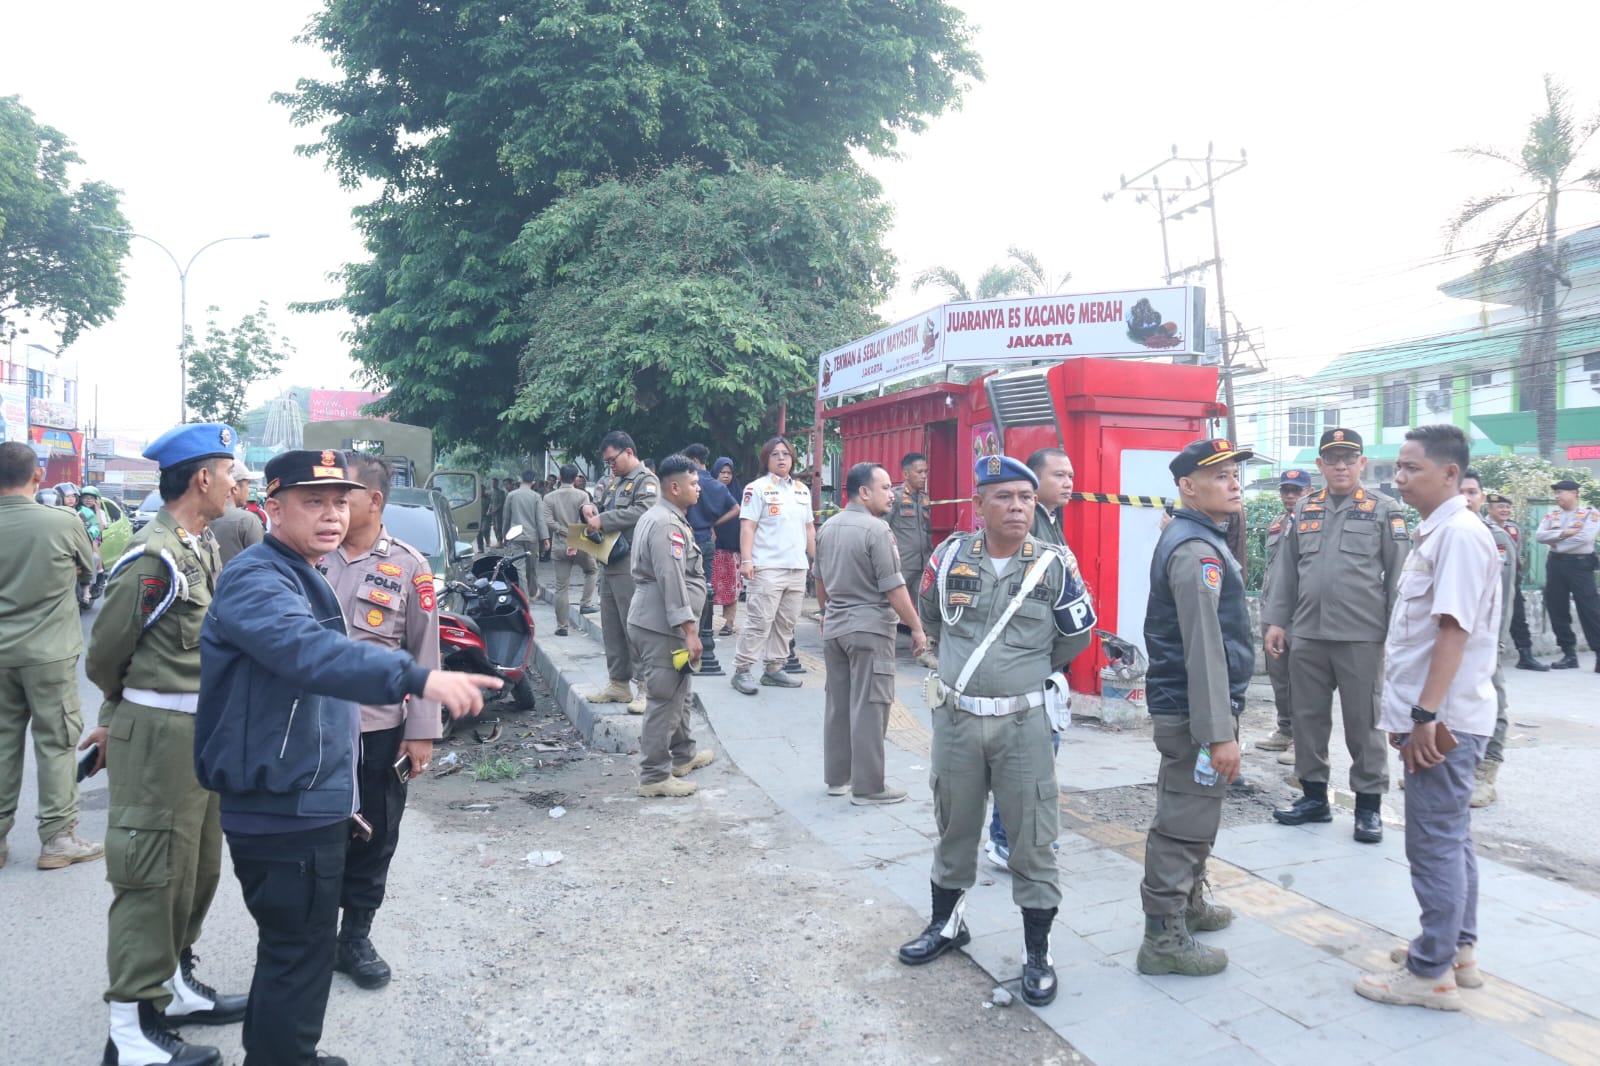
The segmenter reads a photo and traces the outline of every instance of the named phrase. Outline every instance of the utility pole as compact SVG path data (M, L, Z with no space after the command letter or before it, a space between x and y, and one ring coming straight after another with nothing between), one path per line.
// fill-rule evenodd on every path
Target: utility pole
M1220 181L1244 168L1248 162L1246 152L1242 148L1237 159L1220 159L1215 156L1214 143L1208 143L1204 157L1187 157L1180 155L1177 145L1172 146L1171 155L1133 177L1120 176L1120 190L1136 193L1136 202L1154 202L1161 227L1165 282L1170 285L1175 279L1210 269L1214 274L1221 354L1222 399L1226 410L1226 434L1229 440L1238 443L1233 377L1235 372L1233 338L1228 326L1215 189ZM1212 256L1210 260L1174 272L1171 266L1166 222L1193 214L1202 208L1209 209L1211 222ZM1245 551L1243 522L1230 523L1228 540L1236 557L1244 565ZM1169 166L1183 170L1183 190L1178 192L1175 185L1164 189L1160 181L1160 172ZM1117 194L1108 191L1103 197L1107 202ZM1195 185L1194 178L1203 175L1203 184Z

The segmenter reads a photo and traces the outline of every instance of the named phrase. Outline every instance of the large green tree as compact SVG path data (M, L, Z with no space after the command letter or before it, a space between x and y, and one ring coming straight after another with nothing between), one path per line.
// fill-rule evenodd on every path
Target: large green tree
M106 183L93 181L72 185L68 169L82 162L63 133L37 121L32 111L14 97L0 97L0 326L20 313L57 327L62 347L72 344L83 331L108 321L123 301L122 261L128 252L128 237L91 229L92 224L120 230L128 225L119 208L118 191Z
M296 350L279 334L269 316L266 303L262 302L255 312L245 315L236 326L226 330L216 321L217 307L209 307L205 339L197 344L192 344L188 356L188 406L197 421L226 423L244 432L247 391L252 384L275 376L283 359Z
M560 196L592 182L683 161L725 171L731 164L777 164L796 177L818 177L853 168L851 150L881 153L957 101L966 78L979 74L964 17L946 0L508 0L438 5L378 0L329 0L302 37L326 51L341 74L336 81L303 80L281 97L298 124L319 127L323 139L301 150L324 158L345 185L378 190L356 215L372 259L343 269L344 295L332 302L355 315L354 355L391 392L382 406L395 417L434 424L443 440L528 444L501 415L518 395L520 357L532 336L520 311L528 280L505 256L525 225Z
M521 390L507 417L528 423L538 438L575 452L589 451L608 428L627 428L645 454L663 454L698 438L727 454L741 454L774 427L774 408L814 381L814 354L873 329L872 308L886 296L892 263L880 244L890 213L855 176L844 174L812 181L756 166L725 175L682 164L665 170L603 182L560 199L526 227L512 254L532 282L523 313L528 333Z
M1447 228L1447 248L1453 249L1472 234L1488 229L1488 237L1480 244L1484 278L1493 278L1495 263L1519 251L1521 300L1533 321L1526 332L1519 361L1518 391L1521 410L1536 412L1538 453L1550 460L1556 445L1557 332L1559 328L1557 286L1566 281L1556 220L1563 195L1600 191L1600 168L1585 152L1600 123L1600 112L1580 124L1574 117L1568 91L1549 74L1544 77L1545 106L1530 122L1524 142L1515 155L1493 148L1477 146L1460 150L1463 155L1510 169L1511 185L1463 204Z

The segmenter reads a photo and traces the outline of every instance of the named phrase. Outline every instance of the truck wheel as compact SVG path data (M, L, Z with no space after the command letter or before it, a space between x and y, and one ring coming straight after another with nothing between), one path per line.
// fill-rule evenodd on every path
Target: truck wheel
M526 670L522 677L514 684L511 694L514 710L528 710L533 708L535 704L535 695L529 674Z

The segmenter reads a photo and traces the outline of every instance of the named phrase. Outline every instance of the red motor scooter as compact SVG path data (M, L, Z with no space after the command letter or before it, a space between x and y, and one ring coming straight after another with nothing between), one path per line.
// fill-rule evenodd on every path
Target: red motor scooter
M441 658L443 669L502 677L505 686L498 692L485 692L485 706L508 700L515 710L527 710L535 704L531 679L534 624L517 567L530 553L512 555L480 557L472 565L473 582L450 581L443 589L439 615ZM444 737L449 737L454 729L476 718L452 719L447 709L441 711Z

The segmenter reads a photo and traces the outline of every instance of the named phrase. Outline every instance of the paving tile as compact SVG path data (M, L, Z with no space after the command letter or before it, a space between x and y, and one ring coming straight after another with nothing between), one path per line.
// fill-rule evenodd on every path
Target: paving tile
M1185 1060L1186 1066L1269 1066L1269 1062L1254 1051L1239 1043L1234 1043L1192 1059Z
M1360 973L1354 966L1338 961L1324 960L1281 971L1240 986L1240 994L1248 994L1309 1028L1318 1027L1350 1016L1372 1005L1354 993L1353 986Z
M1472 1064L1491 1063L1495 1066L1550 1066L1561 1061L1531 1047L1511 1037L1482 1025L1474 1025L1466 1029L1370 1060L1377 1066L1468 1066ZM1395 1007L1388 1010L1405 1011L1416 1008Z
M1451 1012L1409 1007L1395 1007L1381 1004L1343 1019L1337 1023L1353 1030L1388 1048L1397 1050L1411 1047L1460 1031L1472 1028L1475 1023L1468 1012Z
M1529 937L1502 934L1498 928L1480 921L1479 957L1481 966L1489 973L1495 974L1532 969L1571 957L1591 956L1600 951L1600 939L1565 929L1552 935Z
M1144 918L1140 904L1127 900L1114 900L1108 902L1083 905L1071 908L1063 907L1060 919L1077 934L1087 936L1117 930L1134 929L1142 931Z
M1272 1008L1261 1006L1258 1010L1218 1024L1219 1028L1233 1036L1245 1047L1255 1049L1293 1039L1308 1031L1305 1026ZM1197 1009L1192 1002L1191 1010Z
M1112 849L1102 847L1097 849L1068 851L1064 848L1056 857L1063 881L1081 876L1111 870L1119 871L1123 876L1130 876L1137 882L1142 876L1142 866Z
M1113 867L1070 878L1070 883L1075 893L1088 904L1131 900L1138 907L1140 897L1139 890L1141 875L1138 870Z
M1306 1066L1310 1064L1327 1064L1331 1066L1362 1066L1390 1053L1390 1049L1366 1036L1340 1023L1305 1030L1284 1040L1255 1049L1262 1057L1280 1066ZM1409 1060L1413 1066L1421 1066L1417 1060Z
M1219 974L1203 977L1193 977L1178 975L1141 975L1142 980L1160 989L1179 1002L1185 1003L1198 1015L1218 1024L1218 1010L1225 1016L1232 1016L1250 1010L1257 1002L1251 997L1235 994L1231 997L1235 1004L1231 1009L1219 1005L1217 1001L1239 987L1257 980L1256 976L1238 967L1231 965ZM1128 954L1129 964L1136 968L1136 949ZM1121 956L1113 956L1121 962Z
M1136 953L1143 940L1143 928L1141 923L1137 925L1119 925L1108 930L1088 935L1083 939L1104 955L1113 956L1132 951Z
M1065 1026L1058 1030L1077 1049L1093 1061L1108 1066L1160 1066L1235 1045L1232 1037L1168 998L1163 1006L1140 1005L1094 1016Z
M1186 979L1202 989L1204 994L1186 1000L1185 1004L1192 1012L1218 1026L1253 1013L1264 1010L1270 1010L1253 997L1239 993L1234 985L1219 984L1212 978L1200 979ZM1147 977L1146 981L1165 989L1165 982L1176 978L1156 978ZM1224 974L1243 973L1231 967Z
M1279 975L1304 971L1308 968L1329 958L1329 953L1287 934L1280 933L1273 937L1256 941L1234 952L1229 952L1230 965L1237 965L1258 977L1275 979Z
M1565 1005L1570 1005L1577 1001L1588 1001L1600 999L1600 974L1576 965L1567 960L1552 960L1533 965L1511 968L1498 966L1491 972L1493 976Z
M1157 1025L1167 1011L1177 1012L1185 1009L1164 993L1142 981L1131 971L1107 959L1096 962L1085 962L1056 966L1060 991L1052 1004L1036 1010L1040 1017L1060 1033L1066 1033L1066 1026L1130 1010L1140 1011L1133 1028L1147 1028ZM1111 1066L1118 1060L1102 1058L1084 1047L1084 1054L1106 1066Z

